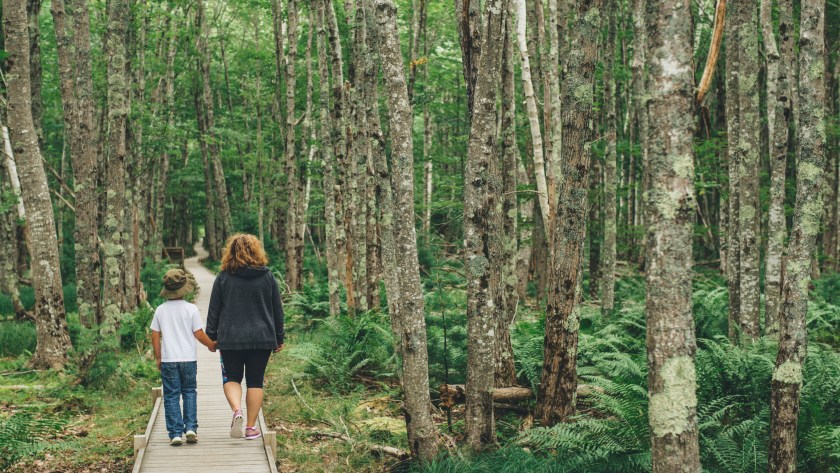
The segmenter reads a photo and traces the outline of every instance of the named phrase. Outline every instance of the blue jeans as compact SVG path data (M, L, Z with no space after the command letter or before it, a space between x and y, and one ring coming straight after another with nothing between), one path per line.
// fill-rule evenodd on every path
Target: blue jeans
M161 362L161 375L163 387L163 397L166 425L170 439L182 435L189 430L197 431L198 426L197 417L197 399L196 384L197 362ZM183 397L183 413L180 403Z

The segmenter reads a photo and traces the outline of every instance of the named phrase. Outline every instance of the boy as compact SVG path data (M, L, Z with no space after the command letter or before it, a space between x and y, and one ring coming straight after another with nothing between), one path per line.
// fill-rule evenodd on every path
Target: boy
M195 305L184 300L185 295L195 289L194 281L183 269L175 268L166 272L163 278L164 286L159 294L168 300L156 309L151 325L151 337L157 366L161 373L166 425L172 446L182 445L185 436L187 443L197 443L197 408L196 375L197 368L196 339L211 350L215 352L215 343L205 334L199 311ZM183 414L179 404L183 396Z

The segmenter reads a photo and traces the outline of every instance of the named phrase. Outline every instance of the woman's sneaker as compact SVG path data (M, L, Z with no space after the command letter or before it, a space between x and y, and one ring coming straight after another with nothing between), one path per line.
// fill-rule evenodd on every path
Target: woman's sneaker
M256 439L262 436L261 433L258 428L254 427L246 427L245 432L245 438L248 440Z
M188 443L195 443L198 441L196 432L192 430L188 430L185 435L187 444Z
M234 412L232 421L231 425L230 436L232 438L243 438L243 430L244 418L241 409L239 409Z
M176 436L170 439L170 445L175 446L177 446L182 445L183 441L182 437L180 436Z

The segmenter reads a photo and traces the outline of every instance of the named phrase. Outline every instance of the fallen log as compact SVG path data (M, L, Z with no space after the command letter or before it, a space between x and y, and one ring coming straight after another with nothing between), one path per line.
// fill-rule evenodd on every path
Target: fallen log
M493 392L493 403L506 404L535 399L533 392L530 388L518 386L495 388ZM465 402L465 385L461 384L443 384L439 389L441 407L451 407L458 403ZM585 384L579 384L577 390L578 396L583 397L591 396L594 392L604 392L601 388Z
M350 443L360 443L366 447L371 452L390 456L402 460L408 459L410 455L405 451L395 447L386 446L374 444L370 444L363 442L358 442L347 435L335 432L321 431L315 431L310 435L317 437L324 437L338 439Z

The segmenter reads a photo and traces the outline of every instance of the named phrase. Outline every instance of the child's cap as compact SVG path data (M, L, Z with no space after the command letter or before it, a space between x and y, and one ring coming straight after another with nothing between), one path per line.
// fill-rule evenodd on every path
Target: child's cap
M188 293L195 289L195 284L189 274L180 268L174 268L167 271L163 277L163 282L164 286L160 293L160 296L169 299L178 299L182 298Z

